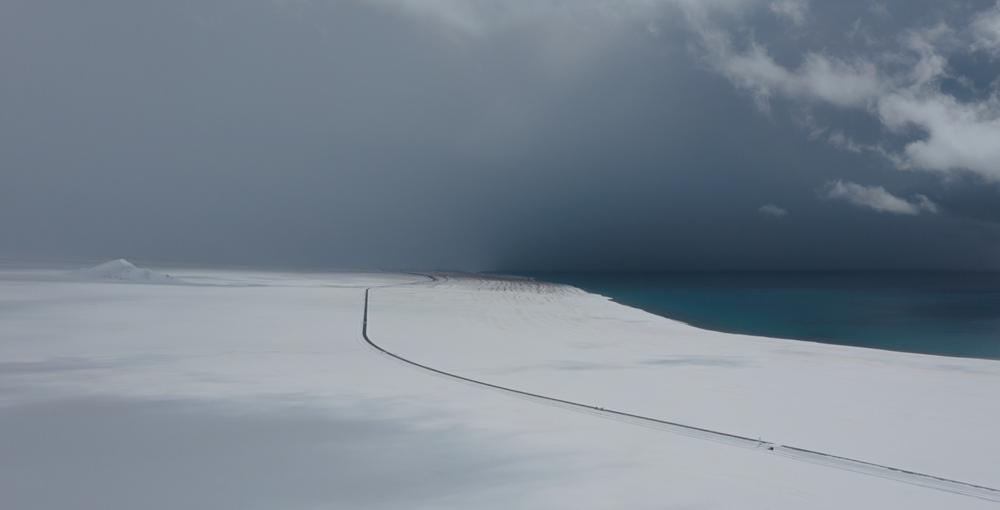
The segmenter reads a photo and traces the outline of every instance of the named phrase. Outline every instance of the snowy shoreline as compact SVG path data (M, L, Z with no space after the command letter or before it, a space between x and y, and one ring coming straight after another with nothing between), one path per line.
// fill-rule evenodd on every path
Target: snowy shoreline
M364 291L371 286L370 334L387 350L431 367L490 383L619 411L788 445L989 487L1000 486L997 395L1000 388L1000 361L949 358L724 334L699 329L621 305L574 288L490 275L446 274L434 282L415 275L376 273L275 273L187 269L170 274L180 280L218 285L127 285L34 278L20 270L0 271L0 318L4 430L14 430L0 441L2 451L17 455L15 444L46 444L50 437L36 430L53 430L84 445L95 440L74 402L98 402L122 416L124 430L139 430L131 410L164 402L192 407L141 433L156 436L178 415L208 421L242 415L241 424L265 417L283 431L282 417L295 408L321 421L366 420L397 446L389 450L346 433L316 440L328 445L350 440L337 454L303 453L302 466L354 461L373 476L387 465L411 466L389 473L395 494L337 485L337 480L357 479L330 467L328 483L341 488L334 492L295 485L265 468L276 439L258 438L234 450L259 454L258 470L239 468L238 458L205 450L165 462L175 485L196 484L180 475L193 462L208 461L232 468L230 474L214 474L217 488L192 492L240 507L235 489L260 476L268 480L266 496L285 508L346 503L358 507L398 507L402 496L409 507L588 508L700 505L775 508L993 507L989 501L718 444L546 406L421 373L373 354L362 338ZM28 482L14 484L14 461L0 475L0 488L23 508L46 508L60 503L28 490L49 483L63 458L26 454L16 458ZM82 456L101 468L63 492L85 509L148 496L160 483L148 478L137 488L96 496L95 487L114 487L112 462L98 451ZM447 450L436 469L419 444ZM61 419L39 417L38 406L49 406ZM145 466L147 461L134 458L123 465ZM165 440L165 453L183 437ZM289 460L282 467L306 475Z

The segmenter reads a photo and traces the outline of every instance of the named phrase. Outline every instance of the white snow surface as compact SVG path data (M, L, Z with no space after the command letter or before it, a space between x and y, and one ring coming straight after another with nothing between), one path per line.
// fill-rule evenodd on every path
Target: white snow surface
M117 259L92 267L69 272L66 276L73 279L125 283L148 283L167 284L184 283L179 280L170 276L148 269L142 269L137 267L124 259Z
M16 270L0 270L0 467L0 493L11 508L506 508L908 508L999 508L996 502L667 431L510 395L421 370L374 350L361 336L365 289L370 287L368 334L379 346L415 362L477 380L549 396L991 487L1000 487L1000 405L1000 362L920 355L726 334L697 329L564 286L466 274L437 275L436 283L417 275L381 273L294 273L184 269L170 272L199 285L102 285L99 280L54 281Z

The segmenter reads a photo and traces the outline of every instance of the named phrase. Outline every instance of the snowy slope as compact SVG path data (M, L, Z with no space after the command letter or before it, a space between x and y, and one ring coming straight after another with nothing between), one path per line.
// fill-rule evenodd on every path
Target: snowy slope
M66 276L72 279L90 281L98 281L122 283L141 283L174 284L183 282L173 277L147 269L141 269L123 259L116 259L94 267L82 269L70 272Z

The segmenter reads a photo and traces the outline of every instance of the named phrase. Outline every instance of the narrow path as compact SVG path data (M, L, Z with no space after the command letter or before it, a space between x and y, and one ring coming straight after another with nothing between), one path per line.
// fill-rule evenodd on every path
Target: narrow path
M789 458L899 481L925 487L964 495L986 500L1000 502L1000 490L857 460L726 433L608 409L509 388L465 377L414 362L384 349L370 339L367 332L370 286L365 293L362 333L365 342L379 353L420 370L475 386L530 400L633 424L774 454ZM419 273L436 282L437 278Z

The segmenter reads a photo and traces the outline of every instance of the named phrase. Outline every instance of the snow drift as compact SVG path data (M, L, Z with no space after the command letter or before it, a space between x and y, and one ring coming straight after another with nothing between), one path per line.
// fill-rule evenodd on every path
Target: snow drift
M145 283L176 284L185 282L178 279L152 270L139 268L123 259L118 259L90 268L82 269L70 272L66 275L74 279L93 281L101 281L131 283Z

